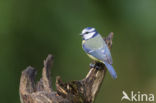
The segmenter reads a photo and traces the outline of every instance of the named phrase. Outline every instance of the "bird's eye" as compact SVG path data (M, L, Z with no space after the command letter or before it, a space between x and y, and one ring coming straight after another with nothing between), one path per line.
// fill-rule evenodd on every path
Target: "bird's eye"
M90 33L88 32L84 33L86 34Z

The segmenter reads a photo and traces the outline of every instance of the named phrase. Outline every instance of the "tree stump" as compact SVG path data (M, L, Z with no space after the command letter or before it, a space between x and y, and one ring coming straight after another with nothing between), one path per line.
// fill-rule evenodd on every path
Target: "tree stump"
M35 85L35 81L34 78L36 74L36 70L32 67L30 66L28 67L22 72L20 80L20 89L19 87L20 97L21 103L93 103L95 99L95 97L102 83L104 77L106 73L106 68L104 64L96 62L94 67L91 68L85 78L81 80L75 81L71 81L67 83L65 83L62 81L60 76L57 76L56 79L56 91L53 90L51 84L51 71L50 71L53 61L53 57L52 55L48 55L48 56L44 62L44 68L43 66L42 76L40 80ZM109 48L110 49L112 45L113 32L112 34L112 32L107 36L109 37L104 38ZM94 68L98 65L101 68L99 69Z

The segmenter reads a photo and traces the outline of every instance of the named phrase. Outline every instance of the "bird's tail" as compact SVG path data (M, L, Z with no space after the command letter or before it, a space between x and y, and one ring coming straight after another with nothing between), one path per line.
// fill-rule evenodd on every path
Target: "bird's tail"
M116 79L117 77L117 75L112 65L108 63L104 62L104 63L107 68L113 79Z

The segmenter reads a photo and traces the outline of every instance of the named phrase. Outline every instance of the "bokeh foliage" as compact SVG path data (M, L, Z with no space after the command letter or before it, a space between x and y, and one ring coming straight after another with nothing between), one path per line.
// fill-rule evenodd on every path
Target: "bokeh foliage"
M38 71L37 80L41 74L42 62L49 53L53 54L55 59L52 74L53 84L55 81L55 76L59 75L66 81L82 79L87 73L89 68L89 64L91 61L81 49L81 38L79 35L82 29L88 26L95 27L103 36L107 36L109 32L113 31L115 35L113 42L112 55L114 63L113 65L118 73L118 80L112 80L108 72L95 103L119 103L122 96L122 90L129 92L132 90L137 92L138 91L145 93L156 93L156 65L155 60L156 54L156 11L156 1L152 0L80 0L30 0L0 0L0 95L2 103L20 103L18 91L21 71L30 65L36 68Z

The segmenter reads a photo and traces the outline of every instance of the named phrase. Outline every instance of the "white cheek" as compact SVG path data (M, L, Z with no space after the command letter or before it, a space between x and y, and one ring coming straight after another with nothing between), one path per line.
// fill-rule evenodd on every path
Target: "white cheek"
M84 39L88 39L92 38L95 33L96 32L91 32L93 33L86 34L84 35Z

